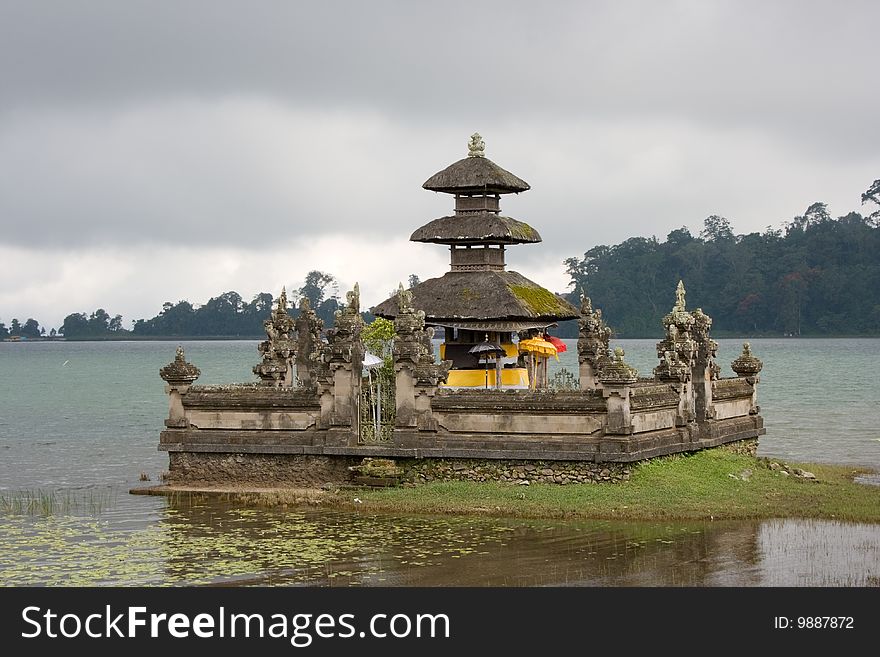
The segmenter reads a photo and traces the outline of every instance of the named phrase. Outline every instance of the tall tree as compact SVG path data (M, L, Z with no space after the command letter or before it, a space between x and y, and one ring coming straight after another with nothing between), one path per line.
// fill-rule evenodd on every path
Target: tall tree
M718 215L711 215L704 220L704 227L699 236L708 241L729 240L733 239L734 235L730 221L726 218Z
M33 318L29 318L21 328L21 335L25 337L34 338L39 338L41 334L39 322Z
M84 313L72 313L65 317L59 331L62 334L67 338L71 338L88 336L90 332L90 328L88 318Z
M870 202L878 206L867 216L874 226L880 225L880 179L876 179L871 185L861 196L861 203L863 204Z
M316 270L312 270L306 275L304 283L297 291L299 296L307 298L312 308L318 309L325 300L338 299L338 283L334 275Z

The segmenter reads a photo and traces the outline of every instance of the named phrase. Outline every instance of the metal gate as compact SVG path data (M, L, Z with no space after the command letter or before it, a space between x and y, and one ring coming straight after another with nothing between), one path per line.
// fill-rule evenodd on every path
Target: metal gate
M391 442L393 435L396 411L394 373L392 368L383 366L367 370L367 374L362 381L360 406L359 443L363 444Z

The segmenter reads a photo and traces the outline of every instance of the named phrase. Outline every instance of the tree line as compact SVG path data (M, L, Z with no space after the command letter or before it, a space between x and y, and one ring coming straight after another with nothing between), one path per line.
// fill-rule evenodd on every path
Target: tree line
M620 337L655 337L661 330L661 317L671 309L676 281L685 281L688 308L700 307L714 319L713 331L719 334L754 335L880 335L880 178L862 196L862 201L879 207L865 216L855 211L833 219L823 202L814 203L780 229L768 228L764 233L735 234L730 220L714 214L705 220L703 230L696 237L685 227L670 232L663 243L653 238L635 237L613 246L600 245L564 262L573 287L572 300L584 292L592 298L594 307L602 308L604 317Z
M0 321L0 339L15 336L32 339L61 336L68 339L105 339L167 337L259 337L264 334L263 321L268 318L275 300L271 293L261 292L247 302L236 291L229 291L212 298L202 305L197 305L185 300L164 303L161 311L153 318L133 320L131 329L124 328L122 315L111 316L103 307L89 313L71 313L65 317L61 327L47 332L36 319L29 319L23 324L14 318L8 328ZM290 291L289 297L295 303L290 312L294 317L298 315L296 304L299 298L307 298L315 312L328 326L332 325L335 312L340 306L338 282L334 275L319 271L311 271L306 276L303 285Z
M833 219L824 203L814 203L779 229L769 228L763 233L735 234L731 220L715 214L707 218L700 233L694 236L686 226L670 232L662 242L655 237L634 237L612 246L599 245L564 261L572 290L567 296L576 305L582 292L588 294L620 337L655 337L662 331L661 318L670 310L677 280L686 282L688 308L700 307L714 319L713 331L720 335L880 335L880 178L860 198L874 208L868 215L853 212ZM123 328L121 315L112 316L104 309L67 315L57 334L72 339L102 339L128 337L259 337L275 300L272 294L263 291L247 302L236 292L228 291L199 306L188 301L166 302L156 317L134 320L131 330ZM289 291L295 307L298 298L305 297L327 327L332 325L335 311L340 307L338 283L334 275L315 270L308 273L301 287ZM14 318L8 328L0 321L0 338L19 336L32 339L56 336L55 328L48 333L36 319L29 318L23 323ZM563 322L552 332L561 337L577 337L577 322ZM419 284L418 276L409 276L409 287Z
M45 328L41 326L39 322L32 318L28 318L23 324L16 318L11 320L9 328L4 322L0 322L0 339L4 339L10 337L20 337L32 339L37 339L46 336ZM56 332L53 328L50 334L53 338Z

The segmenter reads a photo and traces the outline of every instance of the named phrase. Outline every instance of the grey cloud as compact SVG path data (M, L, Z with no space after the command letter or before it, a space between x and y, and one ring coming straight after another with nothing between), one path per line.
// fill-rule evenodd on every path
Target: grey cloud
M638 234L659 234L717 212L731 217L742 232L787 219L814 200L826 200L840 214L858 206L858 192L880 173L874 126L880 103L873 76L880 48L872 30L880 15L876 2L815 3L793 2L444 2L108 2L4 3L0 8L0 208L6 244L65 246L140 242L243 245L252 248L281 237L309 237L329 231L398 236L449 210L449 202L418 189L426 177L464 154L464 140L475 128L485 133L492 158L532 183L533 191L504 203L506 211L539 227L549 248L578 250Z
M873 28L880 18L880 7L874 2L811 3L797 2L464 2L424 3L402 2L116 2L6 4L0 16L5 34L0 43L0 106L9 108L43 104L134 102L166 96L222 97L232 94L267 95L324 109L338 104L430 121L484 111L501 119L522 115L687 116L704 123L762 125L850 148L859 147L858 129L877 109L877 94L871 83L879 50Z

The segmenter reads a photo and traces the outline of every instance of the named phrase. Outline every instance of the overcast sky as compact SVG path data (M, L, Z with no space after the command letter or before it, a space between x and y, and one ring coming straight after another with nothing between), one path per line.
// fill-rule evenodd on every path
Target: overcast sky
M696 234L708 214L726 215L738 233L761 231L801 213L812 201L825 201L834 216L860 209L860 195L880 173L880 91L878 76L880 3L871 1L717 2L456 2L217 2L52 2L0 0L0 322L35 317L48 328L58 327L66 314L103 308L130 321L158 314L164 301L202 302L229 289L250 297L300 285L307 271L318 268L340 278L342 292L359 280L364 307L375 305L411 273L430 279L449 268L446 247L407 242L413 229L452 210L452 198L420 189L427 177L465 155L469 134L480 131L492 160L532 184L529 193L502 198L503 213L536 226L545 241L508 249L508 266L559 292L567 288L562 259L636 235L660 237L685 224Z

